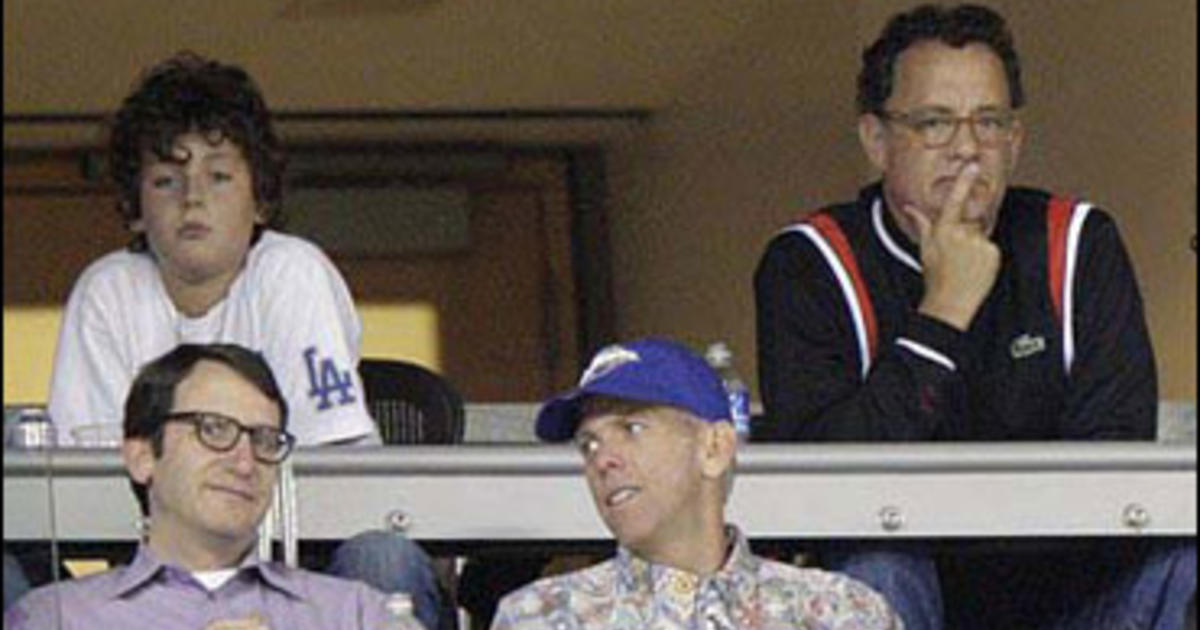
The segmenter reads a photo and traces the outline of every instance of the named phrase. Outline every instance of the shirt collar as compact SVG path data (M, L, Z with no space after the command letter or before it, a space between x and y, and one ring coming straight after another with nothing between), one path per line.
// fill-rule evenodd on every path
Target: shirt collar
M141 543L135 557L116 581L109 596L114 599L125 596L153 580L163 571L176 571L182 574L191 574L187 569L165 563L156 556L146 543ZM233 579L238 579L247 574L260 576L264 583L295 598L302 599L307 598L307 594L299 582L293 579L293 569L274 563L261 561L253 551L238 565L239 573Z
M879 191L870 198L870 212L873 233L889 254L894 258L917 273L922 274L919 250L918 246L910 241L906 235L899 229L890 212L885 211L885 203L883 194Z
M295 579L297 570L277 562L263 562L256 559L251 569L257 572L268 585L296 599L305 599L309 597L301 581Z
M138 548L135 558L123 571L119 578L115 582L110 597L114 599L121 597L140 587L155 577L166 566L152 553L147 544L141 543Z
M725 525L726 539L730 541L728 555L722 566L713 575L701 576L689 571L647 561L623 546L619 547L615 561L618 599L631 594L669 594L679 596L690 596L702 587L710 585L724 595L738 591L743 584L751 583L757 573L761 560L752 554L747 540L735 525Z

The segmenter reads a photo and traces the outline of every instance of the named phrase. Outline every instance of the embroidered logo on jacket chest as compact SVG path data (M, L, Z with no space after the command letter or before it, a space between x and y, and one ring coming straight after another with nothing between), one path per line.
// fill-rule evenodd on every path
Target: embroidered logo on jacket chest
M1044 337L1040 335L1032 335L1028 333L1023 333L1012 340L1010 347L1010 354L1013 359L1023 359L1041 352L1046 349L1046 342Z

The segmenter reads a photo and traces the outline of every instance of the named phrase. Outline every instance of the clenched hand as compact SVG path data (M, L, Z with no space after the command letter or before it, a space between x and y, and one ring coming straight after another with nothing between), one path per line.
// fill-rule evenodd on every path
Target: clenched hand
M953 184L944 206L934 222L907 204L903 209L917 228L924 277L925 291L917 311L940 320L960 330L966 330L994 284L1000 265L1000 252L977 222L964 221L964 212L972 189L979 176L979 165L971 161L960 171Z

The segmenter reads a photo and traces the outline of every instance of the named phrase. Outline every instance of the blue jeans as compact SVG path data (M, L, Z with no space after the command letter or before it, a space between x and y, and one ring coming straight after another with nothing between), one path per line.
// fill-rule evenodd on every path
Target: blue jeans
M1128 567L1123 571L1109 572L1102 587L1076 614L1064 616L1052 627L1063 630L1081 630L1100 627L1126 629L1179 630L1184 628L1188 605L1194 597L1196 589L1196 548L1194 542L1176 543L1160 542L1151 546L1139 557L1140 563Z
M824 565L831 570L841 571L871 586L888 600L910 630L940 630L945 626L969 628L1044 628L1056 630L1178 630L1184 627L1185 613L1196 592L1196 549L1194 540L1140 539L1103 541L1081 550L1026 554L1002 554L980 558L954 558L959 573L940 573L932 555L922 550L907 550L900 546L869 546L860 551L849 550L826 555ZM943 592L938 579L955 581L946 587L953 595L944 611L942 605Z
M826 553L822 555L824 565L829 570L843 573L871 587L885 598L903 621L906 630L941 630L944 625L942 596L937 567L931 555L918 551L909 551L899 548L872 545L861 550L851 550Z
M411 595L416 616L428 630L438 630L442 604L440 591L430 558L418 545L401 534L382 530L372 530L357 535L337 547L326 570L331 575L361 581L385 593L406 592Z
M13 555L4 550L3 557L3 604L5 611L13 603L19 599L30 590L30 584L24 571Z

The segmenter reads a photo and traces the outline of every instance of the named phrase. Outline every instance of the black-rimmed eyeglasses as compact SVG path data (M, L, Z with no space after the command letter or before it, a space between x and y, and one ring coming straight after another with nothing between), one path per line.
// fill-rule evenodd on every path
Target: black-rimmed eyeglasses
M270 426L261 426L247 427L236 419L214 412L188 411L169 414L163 419L168 422L185 422L194 426L198 440L209 449L219 452L228 452L234 448L243 433L248 433L253 456L257 461L267 464L279 464L290 454L295 442L294 436L287 432Z
M953 116L945 113L931 112L902 112L884 111L877 114L883 120L901 124L915 133L926 148L939 148L949 144L957 134L962 124L967 123L974 137L981 146L999 146L1009 141L1012 137L1012 132L1016 119L1015 114L1009 111L993 111L977 113L969 116Z

